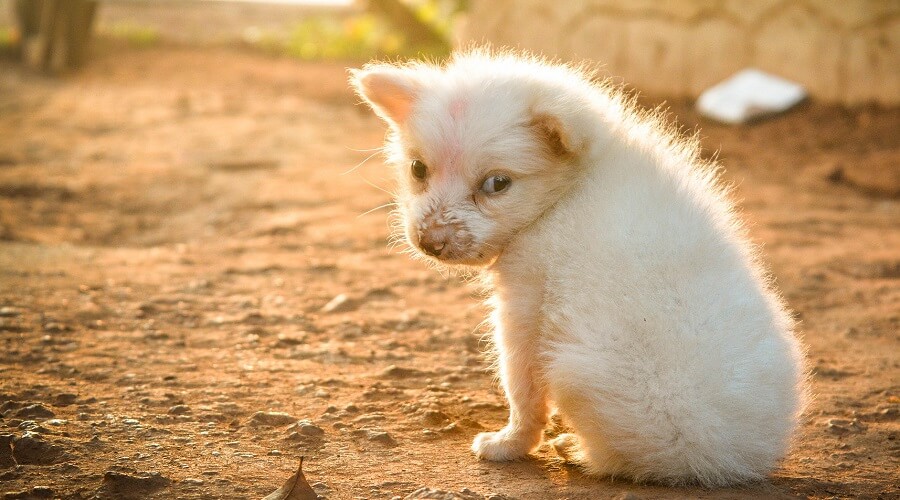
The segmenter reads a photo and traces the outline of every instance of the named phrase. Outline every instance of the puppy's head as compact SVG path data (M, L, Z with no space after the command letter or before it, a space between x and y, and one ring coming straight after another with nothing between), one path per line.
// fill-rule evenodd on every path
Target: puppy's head
M416 64L403 65L371 64L352 72L351 82L359 94L391 128L386 147L388 162L396 168L399 181L398 203L407 242L418 252L445 265L486 266L498 257L516 234L540 217L578 178L575 171L587 141L578 131L579 104L562 85L573 78L571 70L508 56L503 58L477 53L456 57L444 67Z

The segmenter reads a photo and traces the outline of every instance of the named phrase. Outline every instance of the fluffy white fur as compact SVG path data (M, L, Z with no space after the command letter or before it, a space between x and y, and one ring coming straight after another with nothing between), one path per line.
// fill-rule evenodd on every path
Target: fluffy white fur
M414 249L436 238L441 253L428 259L443 265L479 269L492 286L494 336L500 379L510 405L509 423L501 430L479 434L471 447L477 456L491 461L521 458L539 445L552 407L557 410L574 433L561 436L552 443L563 457L581 464L589 473L673 484L729 485L763 478L786 452L804 403L804 358L788 312L763 270L726 194L717 184L714 165L699 158L697 141L680 138L656 116L640 113L615 87L591 81L585 71L527 56L478 50L456 54L447 64L371 64L352 72L351 85L391 127L386 147L388 162L396 166L400 187L398 203L406 238ZM494 175L511 180L503 192L486 193L481 186ZM419 181L410 170L414 159L427 165L427 176Z

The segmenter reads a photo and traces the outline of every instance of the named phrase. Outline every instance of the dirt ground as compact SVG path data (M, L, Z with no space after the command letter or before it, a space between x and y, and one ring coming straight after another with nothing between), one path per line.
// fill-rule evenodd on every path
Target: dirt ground
M506 419L506 406L482 360L479 324L485 314L476 290L387 248L386 209L368 211L389 202L390 179L377 156L349 174L381 143L383 127L346 89L344 65L302 63L229 48L156 47L140 50L106 47L81 72L56 80L23 73L10 58L0 60L0 480L3 498L259 498L279 487L305 455L305 474L320 495L330 498L386 498L446 493L445 498L898 498L900 458L900 109L845 109L812 103L774 120L736 129L701 121L685 101L669 105L687 128L701 127L706 154L718 152L777 281L798 317L808 350L815 397L792 451L767 483L729 490L670 489L588 478L544 448L525 461L503 464L480 462L468 450L475 433L499 428Z

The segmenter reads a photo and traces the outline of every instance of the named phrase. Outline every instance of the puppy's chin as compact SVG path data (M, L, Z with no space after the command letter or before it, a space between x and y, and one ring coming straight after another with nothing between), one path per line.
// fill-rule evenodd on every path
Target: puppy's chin
M418 256L428 261L443 267L454 267L483 268L490 267L499 255L494 253L484 253L473 251L463 253L437 257L427 254L414 245L410 244Z
M475 256L440 258L425 256L430 260L438 263L441 265L451 267L469 267L482 268L489 267L497 257L494 255L489 256L475 255Z

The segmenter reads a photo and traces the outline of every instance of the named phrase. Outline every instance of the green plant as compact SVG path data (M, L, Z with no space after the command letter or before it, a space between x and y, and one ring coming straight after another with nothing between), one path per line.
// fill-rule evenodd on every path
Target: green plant
M283 47L286 54L306 60L317 59L367 59L375 57L403 56L410 57L420 55L438 56L447 52L446 47L433 47L411 46L403 35L378 16L370 14L364 14L345 19L322 17L310 18L297 25L291 32Z
M18 31L14 28L6 26L0 26L0 49L6 50L11 48L17 45L19 41L20 37Z
M458 12L462 11L465 7L465 3L458 0L407 0L407 3L411 5L416 16L420 21L431 26L439 33L447 39L451 38L454 18Z
M114 38L123 40L133 45L140 47L149 47L157 44L160 40L160 33L154 28L127 22L122 22L109 25L101 26L99 30L102 34L106 34Z
M466 4L458 0L404 0L415 22L421 23L438 35L438 39L430 42L412 41L386 17L372 12L344 18L324 16L311 17L300 22L291 30L287 37L280 37L271 33L252 32L246 39L253 46L274 54L283 54L305 60L335 59L350 60L363 60L379 57L418 57L439 58L449 54L453 19Z

